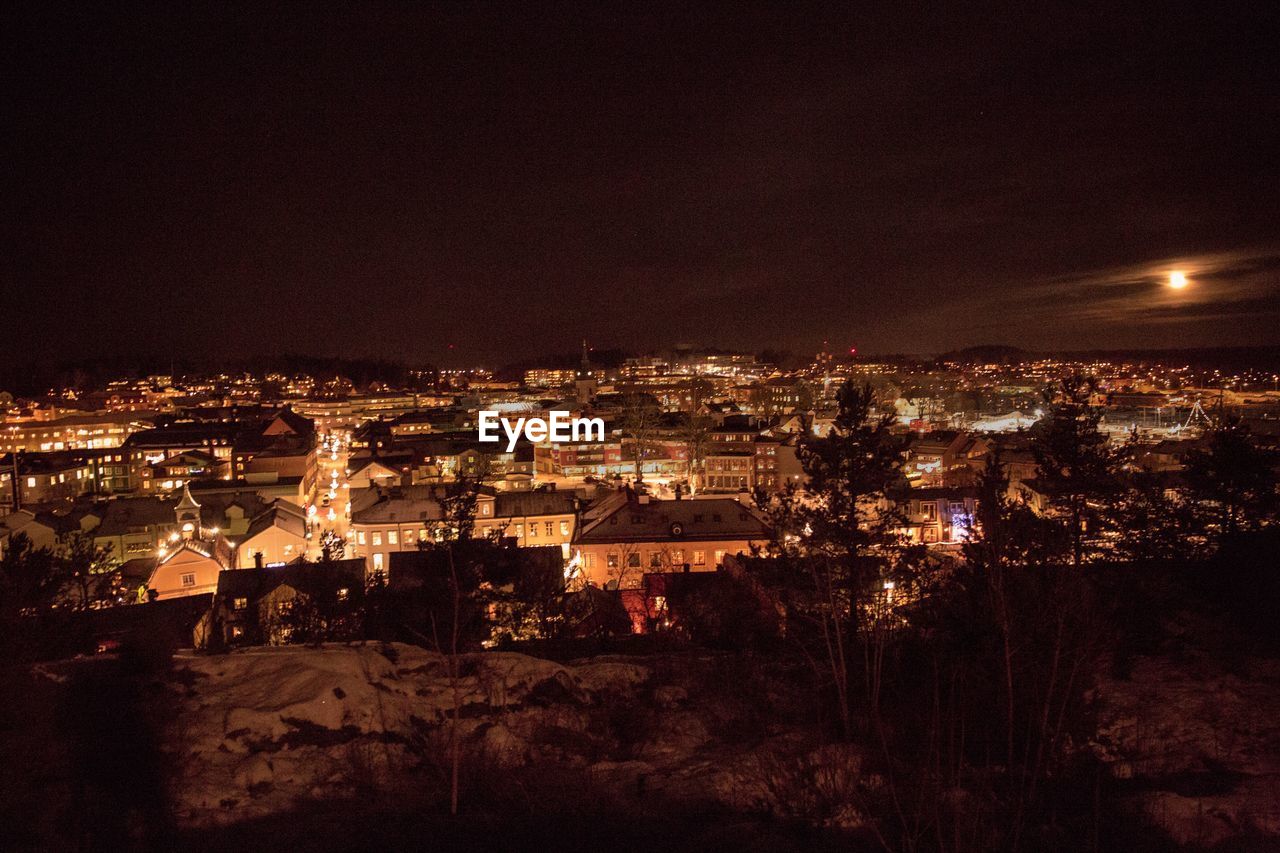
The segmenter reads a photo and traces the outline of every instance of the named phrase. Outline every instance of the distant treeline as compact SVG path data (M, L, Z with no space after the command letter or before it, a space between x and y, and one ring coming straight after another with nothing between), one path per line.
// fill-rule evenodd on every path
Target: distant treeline
M272 373L287 375L307 375L323 381L344 377L360 390L376 383L396 387L426 389L433 386L437 375L434 366L426 365L411 367L401 362L387 359L355 359L284 353L279 355L221 359L188 357L153 357L133 358L106 356L96 359L55 363L45 362L0 364L0 391L7 391L19 397L43 395L52 389L74 388L79 391L101 390L111 381L122 379L137 379L154 375L195 376L250 373L256 376Z

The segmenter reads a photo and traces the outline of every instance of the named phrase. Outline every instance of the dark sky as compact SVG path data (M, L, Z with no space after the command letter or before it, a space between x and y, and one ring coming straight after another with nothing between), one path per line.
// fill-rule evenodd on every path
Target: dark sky
M33 3L6 13L2 292L0 356L44 359L165 352L240 355L281 351L436 360L491 363L570 348L585 335L596 345L643 349L683 342L758 349L856 345L864 352L927 352L983 342L1066 348L1280 343L1280 36L1275 3L1118 6L947 3L949 11L896 2L880 13L855 3L824 7L625 3L375 4L158 4L147 13ZM1181 292L1163 284L1175 268L1192 279Z

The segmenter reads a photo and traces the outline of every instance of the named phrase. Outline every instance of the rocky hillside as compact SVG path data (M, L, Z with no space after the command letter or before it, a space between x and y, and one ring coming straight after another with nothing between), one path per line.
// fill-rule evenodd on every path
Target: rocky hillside
M25 695L47 710L18 712L0 743L17 783L6 788L11 813L28 815L12 849L44 849L44 838L100 835L116 816L122 845L138 833L175 833L185 846L204 839L210 850L293 834L297 843L313 845L326 819L344 836L362 819L372 833L403 815L409 841L381 838L388 847L410 845L427 823L448 815L452 721L456 715L462 823L430 824L434 830L487 832L495 820L507 838L520 835L513 821L525 820L547 834L609 817L637 834L630 849L647 849L655 818L681 822L671 830L688 850L691 832L720 833L736 828L741 849L878 849L863 809L885 788L857 746L822 744L809 692L795 687L811 676L738 656L691 650L647 657L597 657L564 664L513 653L465 654L452 675L444 657L413 646L368 644L248 649L225 655L178 654L160 678L120 679L108 660L81 660L39 667ZM1186 849L1272 849L1280 830L1280 666L1253 658L1227 672L1210 658L1188 653L1137 657L1127 673L1097 686L1097 734L1088 745L1117 779L1124 804ZM101 811L86 810L77 780L88 778ZM149 716L158 721L154 730L138 723Z
M1224 671L1221 665L1201 655L1191 654L1178 661L1169 657L1138 658L1127 678L1108 681L1099 686L1099 727L1095 747L1117 778L1124 780L1128 799L1178 844L1208 848L1229 843L1243 836L1270 836L1280 839L1280 661L1251 659L1244 675Z
M678 666L630 658L595 658L568 666L509 652L463 656L455 679L442 656L409 645L259 648L227 655L179 657L175 662L183 688L169 749L179 776L172 787L178 821L190 826L233 822L286 810L306 800L343 798L363 789L398 788L412 775L448 766L450 720L458 716L457 735L470 773L479 764L488 772L538 762L579 769L591 780L596 794L629 798L676 798L744 811L794 812L794 803L781 804L777 755L792 755L805 739L800 730L762 726L753 731L745 705L727 699L698 673L714 667L714 660L686 659ZM847 812L828 816L845 827L857 826L857 815ZM855 772L857 760L840 762Z

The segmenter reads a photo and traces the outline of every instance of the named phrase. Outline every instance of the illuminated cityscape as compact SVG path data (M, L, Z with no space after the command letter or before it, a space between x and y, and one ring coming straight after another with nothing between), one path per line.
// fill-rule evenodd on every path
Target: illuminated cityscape
M770 5L670 7L367 3L122 9L34 6L15 16L9 131L0 413L0 850L329 850L1208 851L1280 849L1280 187L1275 14L1260 8L923 10Z

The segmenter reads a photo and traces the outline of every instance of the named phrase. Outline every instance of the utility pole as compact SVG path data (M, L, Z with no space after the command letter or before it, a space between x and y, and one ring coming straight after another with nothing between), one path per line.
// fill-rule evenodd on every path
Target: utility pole
M16 450L11 451L12 471L12 498L13 512L18 512L21 508L21 497L19 481L19 465L18 456L19 452Z

